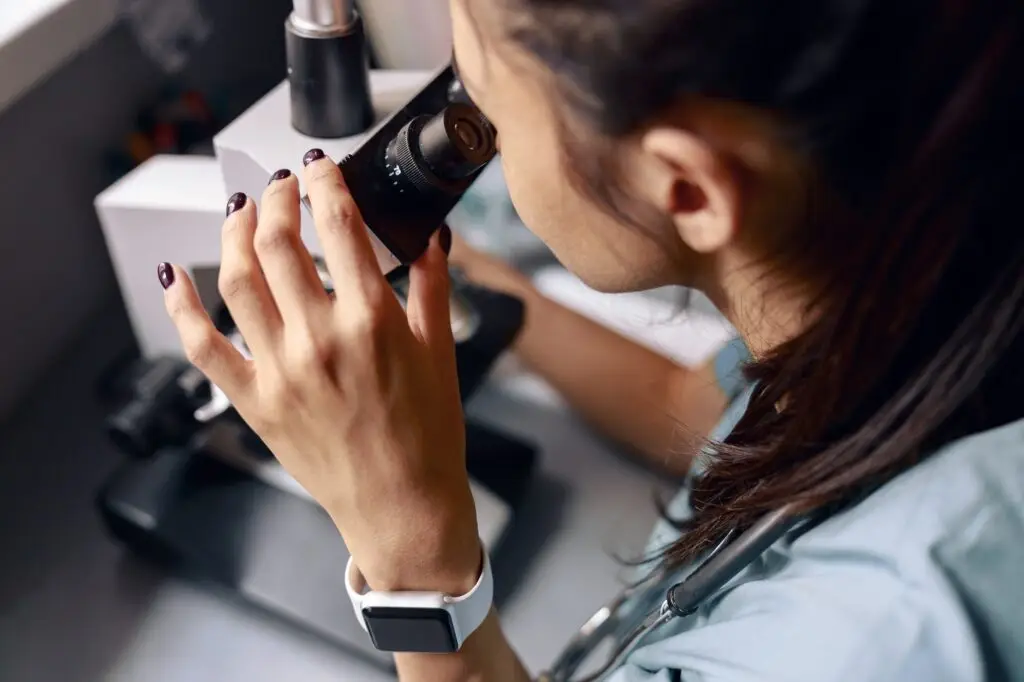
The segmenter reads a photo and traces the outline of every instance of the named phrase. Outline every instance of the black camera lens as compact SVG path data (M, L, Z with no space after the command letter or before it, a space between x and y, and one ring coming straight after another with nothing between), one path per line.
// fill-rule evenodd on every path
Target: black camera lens
M476 108L466 103L455 102L433 117L425 116L417 117L408 123L388 146L385 161L391 177L411 184L419 191L434 191L457 193L464 191L473 175L492 159L496 152L494 129Z

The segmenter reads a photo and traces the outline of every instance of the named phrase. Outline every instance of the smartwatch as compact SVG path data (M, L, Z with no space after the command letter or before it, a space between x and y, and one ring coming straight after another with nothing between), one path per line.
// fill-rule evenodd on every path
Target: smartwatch
M368 634L375 648L382 651L397 653L454 653L460 650L464 642L485 620L491 609L493 598L493 578L486 550L482 550L482 570L476 585L465 595L453 596L437 592L386 592L368 591L365 580L350 556L346 569L346 587L359 623Z

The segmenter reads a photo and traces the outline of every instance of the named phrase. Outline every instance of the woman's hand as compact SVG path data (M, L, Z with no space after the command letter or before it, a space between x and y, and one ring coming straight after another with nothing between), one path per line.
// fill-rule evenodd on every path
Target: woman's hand
M177 327L188 359L225 392L241 415L287 469L331 515L368 584L379 590L438 590L461 595L477 581L481 554L464 455L464 429L449 318L449 284L444 242L446 229L434 236L426 254L412 267L408 308L404 311L379 269L362 220L337 166L316 149L305 155L305 180L315 224L335 290L333 299L326 294L300 237L300 205L297 179L285 170L275 174L262 198L259 217L254 202L239 194L231 198L223 232L220 292L252 356L246 359L215 329L186 274L179 267L161 265L167 308Z

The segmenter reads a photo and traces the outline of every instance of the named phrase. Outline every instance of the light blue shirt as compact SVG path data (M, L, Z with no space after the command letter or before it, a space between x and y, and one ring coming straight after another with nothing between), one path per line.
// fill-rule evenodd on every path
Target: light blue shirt
M859 504L796 538L781 540L692 616L674 621L648 636L608 680L613 682L1024 682L1024 425L1023 421L957 441L898 477ZM720 383L729 396L737 396L713 437L720 439L729 433L745 408L751 389L741 386L737 366L744 354L734 343L718 359ZM652 547L662 547L678 535L668 524L659 524L652 537ZM690 502L684 489L669 508L675 516L686 515ZM661 601L663 590L657 589L640 601L644 608Z

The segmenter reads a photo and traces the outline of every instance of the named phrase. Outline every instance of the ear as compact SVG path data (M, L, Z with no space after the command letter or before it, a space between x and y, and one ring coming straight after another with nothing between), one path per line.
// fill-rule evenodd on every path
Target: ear
M657 170L655 203L672 219L681 238L688 247L699 253L715 252L729 244L735 237L739 228L742 205L741 178L725 157L710 146L708 142L692 132L672 127L656 127L645 132L641 140L641 147Z

